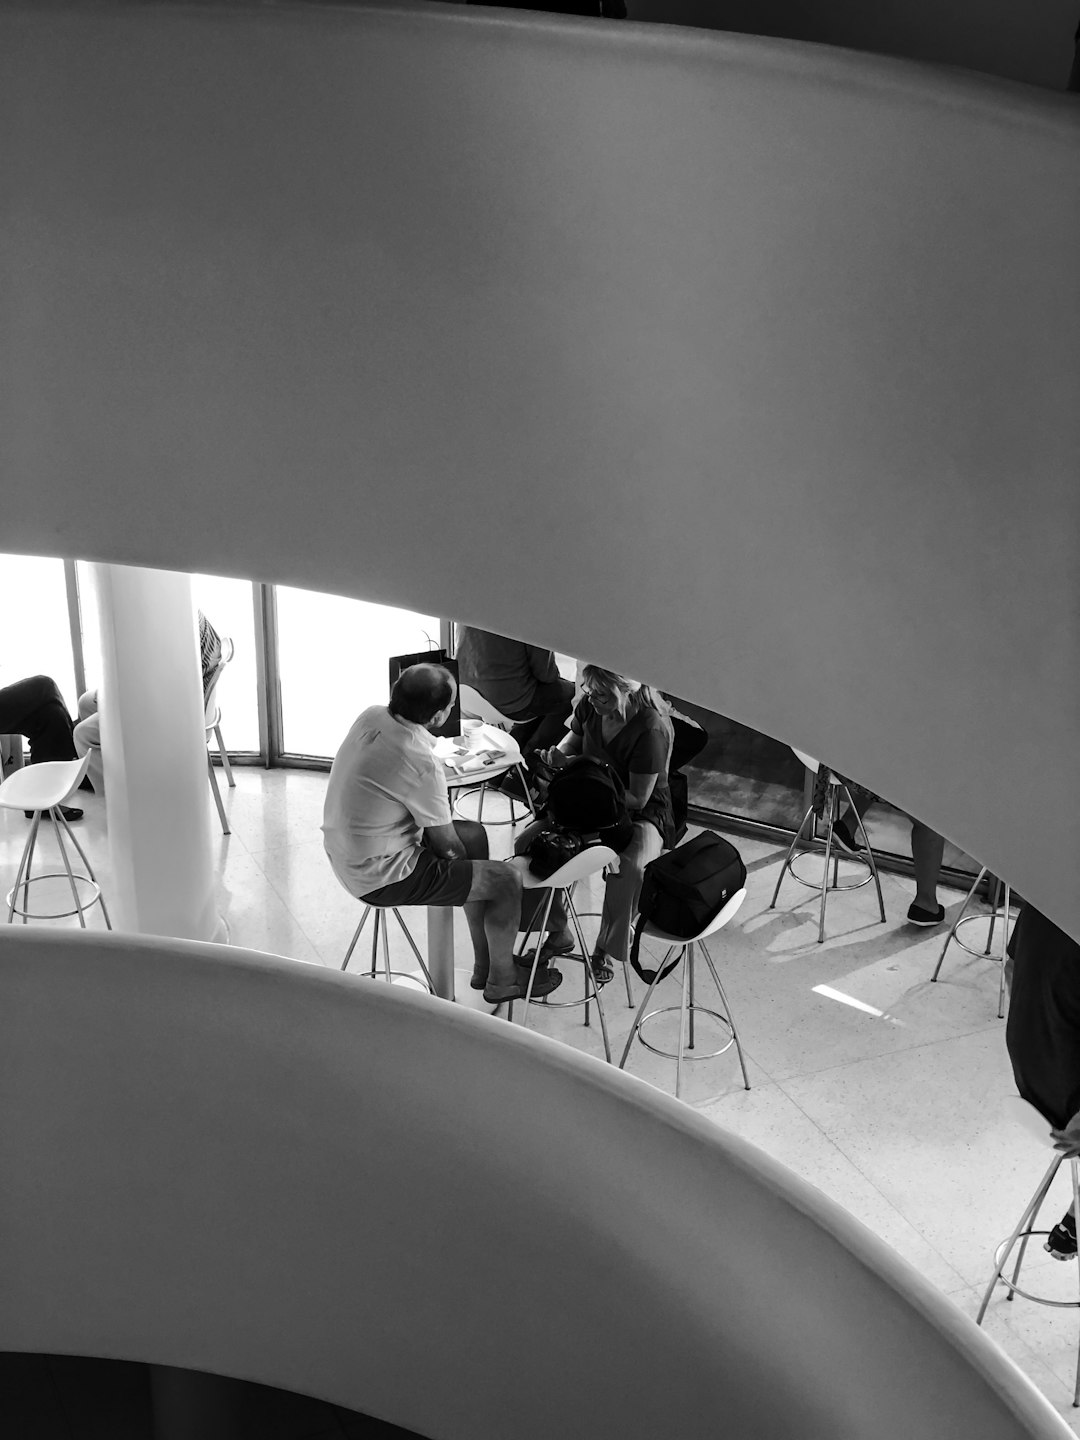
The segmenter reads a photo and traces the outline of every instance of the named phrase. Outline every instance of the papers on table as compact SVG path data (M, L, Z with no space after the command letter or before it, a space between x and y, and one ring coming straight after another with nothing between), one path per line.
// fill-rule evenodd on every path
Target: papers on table
M480 775L487 769L505 769L516 762L521 753L512 736L490 725L482 724L468 730L459 738L441 737L435 741L433 752L454 775Z

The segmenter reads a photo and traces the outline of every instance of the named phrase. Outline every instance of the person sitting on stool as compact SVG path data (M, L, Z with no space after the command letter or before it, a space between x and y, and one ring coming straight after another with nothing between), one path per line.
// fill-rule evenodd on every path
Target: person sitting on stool
M1011 963L1010 1003L1006 1028L1006 1045L1019 1095L1036 1108L1052 1128L1056 1150L1070 1157L1080 1155L1080 945L1025 901L1016 920L1007 950ZM1077 1255L1076 1219L1072 1205L1051 1231L1043 1247L1057 1260L1074 1259Z
M389 704L369 707L357 718L334 758L326 794L322 829L326 853L337 878L353 896L376 906L463 906L474 949L474 988L483 987L485 1000L493 1004L525 997L530 971L516 967L513 953L521 911L521 880L514 866L488 858L487 835L480 823L452 819L445 770L433 752L434 732L450 717L456 694L456 681L445 667L424 663L404 669L393 684ZM534 982L533 995L550 994L563 976L551 968Z
M73 723L59 688L51 676L37 675L0 688L0 733L22 735L29 740L31 748L30 763L75 759L77 754L73 739ZM62 814L68 821L82 819L83 811L75 807L61 806ZM31 812L25 812L28 818L33 818Z

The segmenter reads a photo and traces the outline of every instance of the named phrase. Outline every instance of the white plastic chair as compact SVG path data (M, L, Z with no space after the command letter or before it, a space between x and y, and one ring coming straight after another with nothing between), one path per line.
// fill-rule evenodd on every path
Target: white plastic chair
M467 684L460 684L458 692L458 697L463 718L476 719L509 734L517 722L503 714L478 691ZM520 802L510 795L505 796L510 806L510 820L487 822L493 825L518 825L527 814L535 818L536 814L529 787L527 770L519 754L515 763L502 769L500 775L513 768L521 782L526 798L526 804L518 814ZM484 797L488 781L499 776L491 776L455 789L467 789L469 793L479 790L479 802L477 819L482 823Z
M234 643L230 637L221 637L221 656L212 674L205 707L206 742L214 738L229 788L235 788L235 782L228 753L221 734L221 711L216 699L216 691L224 669L234 655ZM210 786L224 834L231 833L216 777L212 755L208 749L207 755Z
M734 1044L737 1050L746 1090L751 1089L744 1055L728 999L705 940L728 924L738 911L746 897L746 889L742 888L733 895L719 912L700 933L692 937L675 936L648 922L637 921L641 936L659 939L669 947L657 968L635 1015L618 1068L624 1069L635 1037L653 1053L676 1060L676 1099L681 1097L683 1059L694 1060L714 1058L724 1053ZM679 951L673 969L686 960L679 1005L660 1007L645 1014L646 1007L659 980L667 973L666 967L676 947ZM641 1033L643 1026L652 1018L678 1010L680 1015L678 1045L674 1052L651 1044ZM729 1038L716 1050L686 1055L686 1051L695 1049L695 1013L707 1014L729 1033ZM696 955L699 950L704 957L724 1010L722 1014L697 1003L695 996L695 973Z
M871 847L860 817L860 825L866 845L865 855L843 857L867 868L867 874L862 880L839 882L839 851L834 852L833 838L834 826L839 817L841 791L852 810L856 812L848 788L842 778L805 753L791 747L796 756L808 770L817 775L820 769L824 771L826 784L825 813L826 826L824 864L820 883L806 879L795 870L792 860L808 826L807 840L814 838L813 805L806 812L789 848L776 883L769 909L775 908L785 873L790 872L792 878L802 885L820 892L820 905L818 942L823 943L827 895L830 890L848 890L861 888L873 880L877 891L881 923L885 923L886 917L879 876ZM830 860L833 865L833 880L829 882Z
M25 925L30 919L55 919L78 915L81 928L86 928L85 910L95 903L100 903L106 927L112 929L104 898L89 861L63 814L62 804L77 788L86 774L90 756L79 759L43 762L17 770L0 784L0 808L33 812L29 833L21 857L14 886L7 896L9 924L18 913ZM67 877L75 906L71 911L30 911L29 906L29 886L42 881ZM31 873L35 847L43 814L48 814L53 822L64 868L64 872ZM64 840L65 833L72 842L86 869L86 875L73 871ZM79 886L88 887L90 897L84 900L80 894ZM22 888L22 905L18 905L16 896Z
M619 863L617 853L606 845L597 845L584 848L547 877L538 877L532 873L528 856L515 856L509 862L521 873L523 890L547 890L548 894L538 921L534 913L522 942L520 954L524 955L530 937L535 934L536 944L526 992L522 1025L527 1026L529 1003L548 1005L554 1009L584 1004L584 1025L590 1026L590 1004L595 1001L600 1021L605 1057L609 1063L612 1059L600 988L593 974L589 951L584 938L579 915L573 903L573 891L576 883ZM553 1001L546 996L533 999L532 994L542 946L546 934L555 894L563 891L567 915L580 948L580 954L574 952L554 958L559 962L581 960L584 979L584 993L581 999ZM513 1021L513 1000L508 1008L508 1020Z
M1018 1281L1028 1242L1032 1235L1045 1236L1051 1232L1036 1227L1039 1215L1061 1165L1066 1162L1070 1168L1074 1214L1080 1216L1080 1161L1054 1151L1053 1158L1022 1213L1016 1227L1009 1238L998 1247L995 1253L995 1268L984 1294L975 1322L981 1325L994 1290L999 1283L1007 1288L1009 1302L1016 1294L1035 1303L1058 1308L1080 1309L1080 1299L1067 1301L1051 1299L1020 1288ZM1037 1108L1017 1095L1004 1096L1003 1108L1010 1119L1018 1123L1045 1147L1054 1147L1050 1124ZM1074 1389L1073 1407L1080 1406L1080 1344L1078 1344L1076 1377ZM1011 1279L1003 1273L1017 1242L1020 1246Z

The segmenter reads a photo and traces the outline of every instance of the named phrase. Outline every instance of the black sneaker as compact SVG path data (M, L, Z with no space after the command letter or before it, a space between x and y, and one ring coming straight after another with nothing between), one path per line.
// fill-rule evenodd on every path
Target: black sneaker
M912 902L907 913L907 923L921 927L928 927L943 924L945 917L945 906L939 905L935 911L928 910Z
M61 805L59 808L64 819L70 822L83 819L83 809ZM50 810L43 810L42 819L46 821L52 821L53 817ZM25 819L32 820L35 812L27 809L24 813Z
M860 855L863 847L857 843L845 821L838 820L834 822L832 834L834 842L841 850L850 855L855 856Z
M1078 1250L1075 1217L1069 1210L1051 1230L1043 1247L1057 1260L1076 1259Z

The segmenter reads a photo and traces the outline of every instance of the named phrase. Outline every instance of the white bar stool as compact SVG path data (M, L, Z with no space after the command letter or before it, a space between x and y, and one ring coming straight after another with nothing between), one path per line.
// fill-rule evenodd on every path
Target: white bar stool
M624 1069L635 1037L653 1053L676 1060L676 1098L681 1098L682 1061L714 1058L724 1053L734 1044L737 1050L746 1090L751 1089L742 1047L726 993L704 939L722 929L736 914L747 895L744 887L734 894L723 908L700 933L692 937L674 936L639 918L638 925L640 936L660 939L669 946L662 962L658 966L640 1004L626 1042L618 1068ZM676 1011L680 1013L678 1046L674 1052L652 1044L641 1032L643 1026L655 1017ZM645 1014L646 1007L659 980L676 969L685 957L686 963L679 1005L661 1007ZM694 1013L708 1014L730 1035L717 1050L686 1055L686 1050L695 1050ZM696 955L699 950L705 959L723 1008L723 1014L696 1003L695 996L695 971ZM676 947L680 952L669 967L668 961Z
M493 773L461 786L451 786L457 792L462 791L466 794L479 792L478 812L475 818L483 824L483 803L488 783L512 770L517 774L526 797L524 804L508 794L504 797L510 805L510 818L506 820L488 821L491 826L511 825L515 826L528 817L535 818L536 813L528 783L528 774L519 749L510 732L516 722L503 714L475 689L467 684L460 684L458 692L459 701L463 718L474 719L505 732L510 743L506 747L508 754L514 757L506 763L493 768ZM458 801L454 798L455 813Z
M80 760L40 762L13 772L0 786L0 808L33 812L28 837L22 853L14 886L7 897L9 924L17 913L25 925L31 919L57 919L78 915L81 928L86 928L85 910L95 903L100 904L106 927L112 929L104 898L89 861L62 812L62 804L80 784L88 769L90 757L86 755ZM61 911L32 911L29 907L29 887L42 881L63 878L69 881L75 908ZM35 847L42 818L46 814L52 819L64 868L64 872L31 873ZM65 833L75 847L86 869L86 875L73 871L64 840ZM80 885L86 889L87 899L80 896ZM22 888L22 906L15 899Z
M816 775L820 768L824 770L826 782L825 814L826 824L824 863L821 882L812 881L800 875L794 867L793 856L809 824L808 840L814 838L813 805L808 809L795 835L780 871L769 908L775 908L783 879L786 872L801 885L820 892L820 906L818 943L823 943L827 895L829 891L858 889L872 882L876 885L881 923L885 923L886 915L876 863L861 818L859 824L866 846L865 855L843 857L867 869L865 878L839 883L839 852L833 853L833 830L839 815L841 792L856 813L850 794L844 781L832 771L820 766L816 759L791 747L799 760ZM833 865L832 884L828 880L830 859Z
M600 989L593 975L588 948L584 938L579 915L573 903L573 891L577 882L619 864L616 852L607 845L588 846L547 877L539 878L530 871L528 856L517 856L507 861L521 873L523 890L546 889L548 893L538 925L534 914L524 935L520 952L523 956L531 934L536 934L536 945L526 991L522 1025L527 1027L529 1003L557 1008L584 1005L584 1025L590 1027L590 1004L595 1002L600 1021L605 1057L609 1064L612 1057ZM559 891L563 892L567 916L576 936L581 954L573 952L555 957L557 962L581 960L584 982L584 993L581 999L553 1001L548 996L532 999L532 992L543 941L546 934L555 895ZM514 1002L510 1000L507 1017L512 1023Z
M997 881L994 902L988 917L966 913L974 900L977 890L987 873L988 866L980 869L946 937L931 979L936 983L949 944L954 941L959 947L977 958L990 958L996 923L1001 922L1000 954L997 958L1000 962L998 1006L997 1017L1003 1019L1005 1012L1007 950L1011 900L1011 888L1007 882ZM966 943L959 933L963 926L988 918L989 924L985 948L981 951ZM998 903L1003 897L1003 905Z
M1054 1156L1022 1213L1016 1227L1007 1241L1002 1242L995 1252L995 1268L985 1292L975 1322L981 1325L994 1290L999 1283L1007 1287L1009 1302L1017 1295L1032 1302L1057 1308L1080 1309L1080 1300L1057 1300L1022 1289L1018 1282L1028 1242L1031 1236L1049 1236L1050 1230L1037 1228L1039 1215L1054 1180L1063 1162L1070 1166L1074 1213L1080 1216L1080 1161L1054 1151ZM1046 1147L1054 1146L1049 1123L1035 1107L1018 1096L1007 1096L1004 1101L1007 1112ZM1073 1407L1080 1407L1080 1344L1078 1344L1076 1379L1074 1390ZM1010 1279L1003 1273L1018 1242L1020 1247Z
M399 910L395 907L380 907L361 900L363 913L348 948L340 969L345 971L370 915L375 917L372 935L370 978L375 979L377 975L379 942L381 936L383 957L382 976L387 983L400 983L424 989L424 985L412 973L391 969L387 928L388 924L387 911L395 917L418 963L426 981L426 989L433 995L437 993L428 968Z
M221 709L216 700L216 691L224 669L234 655L234 641L229 637L221 637L221 656L214 670L205 705L204 722L207 743L214 737L229 789L236 786L229 756L222 737L221 728ZM231 833L217 780L212 756L208 749L207 756L210 786L224 835Z

